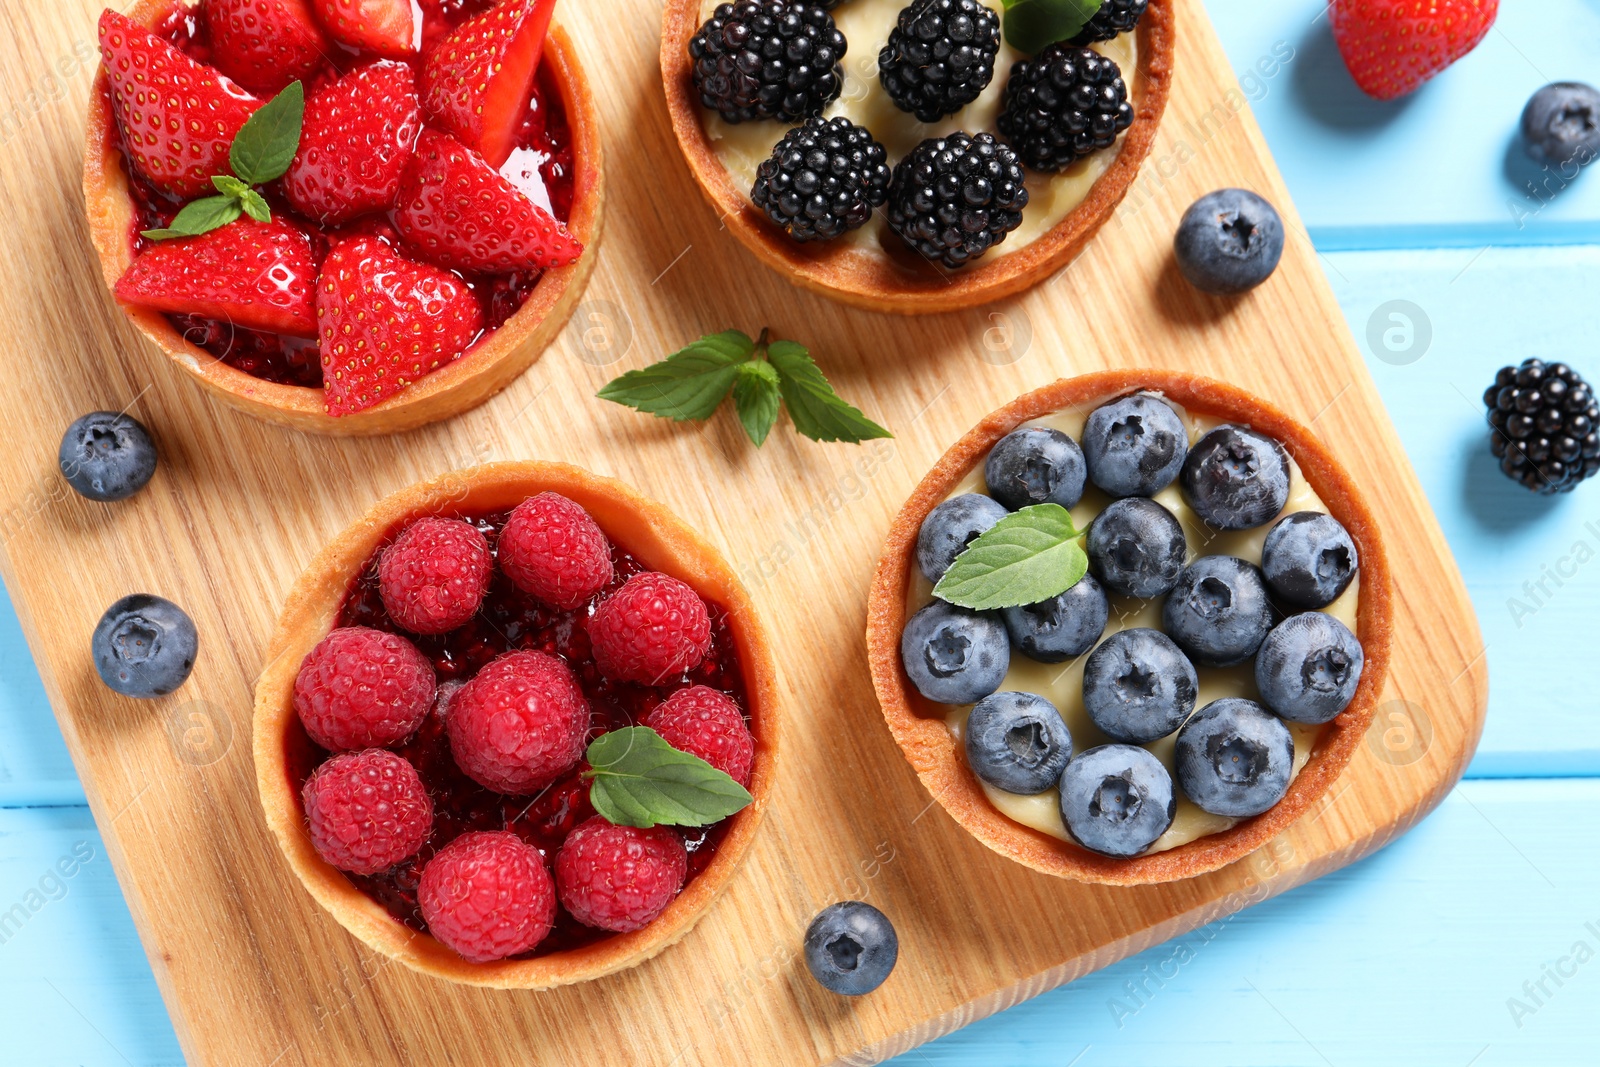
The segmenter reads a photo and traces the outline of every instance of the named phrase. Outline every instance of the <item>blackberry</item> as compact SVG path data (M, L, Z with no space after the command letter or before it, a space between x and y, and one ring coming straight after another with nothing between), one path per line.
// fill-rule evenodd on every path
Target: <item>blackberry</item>
M731 123L770 118L792 123L819 113L841 93L843 81L841 62L848 44L823 4L785 0L744 0L719 5L689 44L694 81L704 107L718 112Z
M1105 0L1080 33L1071 39L1074 44L1083 45L1096 41L1110 40L1124 32L1134 29L1147 8L1149 0Z
M997 123L1000 133L1012 145L1028 166L1038 171L1059 172L1077 160L1114 144L1118 134L1132 124L1134 116L1126 85L1115 62L1089 49L1058 41L1030 60L1019 60L1011 70L1005 90L1003 108Z
M977 0L915 0L901 11L896 25L879 55L879 79L895 106L916 116L921 122L935 122L974 101L991 82L1000 41L1000 20L993 10Z
M1590 385L1567 364L1528 359L1518 367L1503 367L1484 397L1492 432L1490 446L1504 473L1531 490L1546 495L1569 492L1600 471L1600 406Z
M958 132L947 137L926 139L896 165L890 189L887 213L890 228L914 251L928 259L956 269L980 257L1021 223L1023 208L1029 203L1023 169L1014 152L987 132L974 135Z
M755 204L797 241L831 240L868 222L874 209L886 202L891 175L884 146L875 140L868 130L842 117L826 120L813 116L802 126L792 129L776 144L772 156L760 165L751 194Z

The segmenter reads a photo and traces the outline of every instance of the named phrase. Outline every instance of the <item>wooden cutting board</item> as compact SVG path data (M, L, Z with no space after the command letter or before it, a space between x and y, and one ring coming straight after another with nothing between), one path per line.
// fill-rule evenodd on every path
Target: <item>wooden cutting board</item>
M0 471L3 572L188 1058L195 1064L822 1063L879 1059L1354 860L1403 832L1437 803L1463 770L1481 729L1487 690L1481 640L1456 569L1198 0L1179 0L1178 77L1163 129L1139 186L1078 262L1024 298L981 311L910 320L859 313L788 287L734 243L693 187L668 128L657 67L658 3L632 0L562 6L603 104L611 197L600 266L572 326L523 379L485 408L420 433L368 442L313 439L259 424L215 405L134 335L105 291L87 239L78 189L95 0L0 0L0 137L8 223L0 260L0 404L8 434ZM384 494L439 471L505 458L560 458L630 481L702 529L744 574L776 638L790 723L784 776L760 841L730 890L685 941L641 968L594 983L541 994L455 988L374 956L319 910L290 874L258 811L248 740L252 689L283 593L320 545ZM984 413L1054 377L1110 366L1174 366L1244 383L1315 427L1368 493L1392 553L1398 605L1393 668L1371 736L1327 800L1257 856L1211 876L1160 888L1089 888L1037 875L980 847L930 802L884 728L871 693L861 637L867 584L891 515L935 457ZM762 328L809 343L841 390L899 437L867 447L810 444L782 426L758 453L727 413L701 428L676 427L591 399L600 383L709 331ZM1293 236L1276 277L1233 307L1200 297L1178 279L1169 251L1176 219L1197 194L1225 184L1257 188L1282 208ZM147 704L114 697L94 677L87 641L103 608L132 591L160 593L187 607L201 630L201 657L192 680L175 696ZM893 916L902 940L900 968L877 994L848 1002L820 991L797 958L802 930L813 912L839 898L867 898ZM126 408L154 430L163 464L149 490L122 505L93 505L70 494L54 468L58 438L83 411Z

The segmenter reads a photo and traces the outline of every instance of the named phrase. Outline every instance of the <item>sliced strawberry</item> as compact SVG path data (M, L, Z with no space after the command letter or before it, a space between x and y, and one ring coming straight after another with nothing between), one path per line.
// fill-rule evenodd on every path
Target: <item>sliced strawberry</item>
M425 58L420 84L424 111L427 117L498 168L511 156L517 129L527 106L556 0L505 0L496 7L465 22L438 43Z
M304 0L203 0L201 12L211 45L211 63L228 76L255 93L271 97L295 80L304 78L323 63L332 46Z
M483 314L475 295L457 275L401 258L383 241L375 237L359 237L337 244L326 258L317 288L316 305L327 414L340 416L363 410L388 398L459 356L483 329Z
M415 9L412 0L314 0L322 25L334 39L353 48L391 58L402 58L416 53L421 26L420 12Z
M402 63L380 60L360 68L315 91L306 104L299 149L282 182L286 196L298 211L327 225L338 225L367 212L386 209L394 204L420 128L420 110L411 67Z
M151 184L164 191L186 199L214 193L211 176L228 173L229 150L236 134L262 102L211 68L195 62L172 45L121 14L106 9L99 20L99 43L111 91L113 109L134 168Z
M245 217L200 236L158 242L136 258L114 288L118 299L173 314L186 314L230 322L240 327L308 338L318 335L312 289L317 273L309 235L278 217L264 224Z
M1411 92L1475 48L1486 35L1497 17L1499 0L1334 0L1329 9L1330 25L1339 50L1356 83L1366 94L1380 99L1393 99Z
M565 266L576 260L584 249L555 218L535 204L477 154L444 134L425 129L418 141L414 158L402 182L395 217L396 227L412 249L430 262L469 272L498 273Z

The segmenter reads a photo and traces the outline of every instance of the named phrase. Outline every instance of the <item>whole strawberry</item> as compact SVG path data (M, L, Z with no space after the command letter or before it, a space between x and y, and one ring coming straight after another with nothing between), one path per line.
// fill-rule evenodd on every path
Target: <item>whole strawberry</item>
M403 63L378 61L359 68L314 92L306 102L298 151L283 179L283 189L291 204L304 215L334 227L365 213L393 207L420 128L420 111L411 68Z
M676 897L685 882L688 856L679 834L667 825L646 829L614 825L597 815L578 826L566 839L555 862L557 890L562 904L578 921L592 927L620 933L641 929L659 916Z
M305 0L202 0L201 13L210 44L212 65L249 90L267 96L273 96L291 82L305 77L321 65L324 57L333 49Z
M504 164L515 147L515 136L527 104L556 0L505 0L482 14L466 20L427 51L420 82L424 112L430 121L482 155L494 169Z
M471 962L484 963L502 959L532 950L548 934L556 912L554 885L538 851L512 833L501 831L464 833L439 852L424 867L418 887L418 904L432 936Z
M656 571L636 574L595 609L587 625L594 658L602 674L611 679L647 685L662 685L701 664L710 648L710 623L707 607L695 591L681 581Z
M553 492L545 492L524 501L512 511L497 540L497 559L501 569L516 588L562 610L573 610L609 585L614 574L608 539L586 510L572 500Z
M456 693L447 710L446 724L451 750L459 769L486 788L511 795L534 794L572 769L583 755L591 720L590 708L572 672L562 660L537 651L513 651L493 660Z
M302 795L309 835L319 855L335 868L358 874L374 874L388 869L422 849L432 831L434 811L429 796L412 764L397 754L376 748L334 756L315 770L304 784Z
M1386 101L1409 93L1474 49L1491 29L1498 12L1498 0L1333 0L1329 8L1329 19L1335 41L1354 80L1366 94Z
M295 680L292 704L311 739L318 745L333 752L393 745L410 736L422 723L435 700L436 678L433 667L409 641L398 635L363 627L336 628L307 655Z
M411 633L428 635L441 634L462 626L477 613L487 591L492 565L488 542L475 526L458 519L429 516L414 521L383 552L378 565L379 593L385 608L397 624Z
M654 730L672 747L699 757L730 776L742 786L749 787L754 760L754 739L737 704L724 693L706 686L692 686L675 692L647 716L643 724Z

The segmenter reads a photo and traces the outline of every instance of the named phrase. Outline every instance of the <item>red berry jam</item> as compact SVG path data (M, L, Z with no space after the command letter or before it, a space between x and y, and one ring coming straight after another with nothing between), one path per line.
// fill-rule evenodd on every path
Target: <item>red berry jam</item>
M335 625L362 626L403 634L436 666L442 697L415 736L393 750L413 762L435 805L435 826L428 844L415 857L380 875L345 877L409 928L425 931L416 893L425 862L453 839L467 831L510 830L540 850L549 866L569 832L594 813L581 765L534 797L511 797L483 788L456 768L445 732L443 710L453 690L494 658L511 650L535 650L562 657L575 673L592 709L590 740L612 730L638 724L662 701L685 685L706 685L729 693L741 707L747 707L745 680L725 609L707 601L712 624L712 646L701 666L662 687L615 683L600 676L590 654L586 620L596 604L647 567L612 545L615 579L590 602L571 611L555 610L516 590L496 567L482 610L466 626L446 635L426 637L405 633L389 617L378 593L377 558L400 531L397 527L373 555L351 587ZM532 958L583 946L610 937L610 933L581 925L560 906L550 934L534 951L518 958ZM688 879L692 879L708 866L729 826L726 820L708 828L679 828L689 854ZM330 754L311 742L296 721L291 733L287 763L297 796L307 777ZM453 516L475 523L493 547L509 513Z

